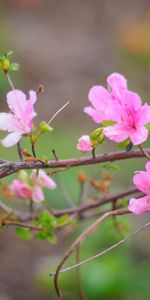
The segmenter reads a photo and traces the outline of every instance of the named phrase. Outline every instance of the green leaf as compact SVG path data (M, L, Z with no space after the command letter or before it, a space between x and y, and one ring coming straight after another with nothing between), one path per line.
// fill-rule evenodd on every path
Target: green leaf
M39 217L38 223L44 228L45 227L55 227L57 225L57 221L56 218L47 211L44 211L43 213L42 211Z
M57 219L57 227L61 227L68 223L70 220L69 221L69 216L68 215L64 215L58 218Z
M16 71L18 71L20 67L18 63L11 63L9 67L9 70Z
M32 239L32 235L28 228L16 227L16 235L20 238L25 240Z
M106 127L111 126L117 123L113 121L103 121L102 123L103 127Z
M146 126L145 124L146 130L147 128L150 132L150 124L149 122Z
M45 231L38 233L35 235L35 239L40 241L41 240L46 240L48 236L48 233Z
M54 234L50 234L52 235L49 235L47 239L48 239L48 241L52 244L56 244L57 243L57 239L55 235Z
M118 145L120 149L124 149L130 144L130 140L128 139L122 142L118 143Z
M53 129L50 125L49 127L49 124L44 121L43 120L40 124L40 132L42 133L49 132L53 131Z
M127 152L131 151L131 150L133 146L132 142L131 142L126 146L125 151Z
M119 170L119 167L117 165L110 163L112 162L108 162L103 164L103 168L108 170L117 171Z

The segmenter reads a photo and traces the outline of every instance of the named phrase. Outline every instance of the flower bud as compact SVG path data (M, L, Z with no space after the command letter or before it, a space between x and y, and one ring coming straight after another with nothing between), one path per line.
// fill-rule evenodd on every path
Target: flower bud
M78 172L80 173L77 174L77 178L80 183L83 184L86 182L87 178L87 177L83 171L82 170Z
M43 120L40 124L40 132L43 133L48 132L50 132L54 129L52 127L48 125L49 124L44 121Z
M88 135L84 135L82 136L78 139L77 150L82 151L80 152L86 153L92 150L93 148L93 146L89 136Z

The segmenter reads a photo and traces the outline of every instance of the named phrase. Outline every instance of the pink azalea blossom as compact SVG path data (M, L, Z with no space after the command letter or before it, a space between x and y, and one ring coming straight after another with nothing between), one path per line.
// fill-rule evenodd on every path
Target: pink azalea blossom
M42 187L46 187L50 189L55 189L56 187L56 183L51 179L53 178L49 178L51 177L47 175L45 171L40 169L38 172L38 176L37 173L37 171L35 170L33 170L30 177L34 185L38 185Z
M25 135L31 133L33 124L33 118L37 115L35 111L34 110L34 106L33 106L36 101L36 94L34 91L30 91L29 94L29 99L27 99L25 95L22 91L18 90L13 90L7 94L7 100L8 106L10 110L10 113L3 113L5 112L0 113L0 130L7 131L8 135L0 142L6 147L10 147L14 145L21 139L22 135Z
M56 184L43 170L39 170L38 175L35 173L37 173L36 170L33 170L31 175L30 177L31 183L30 185L25 181L27 178L27 176L24 176L25 180L21 179L13 181L10 186L10 189L16 197L23 199L29 199L34 201L35 202L42 202L44 199L44 195L42 189L42 187L46 187L50 189L54 189L56 188Z
M84 135L82 136L78 139L77 150L78 150L84 153L88 152L92 150L92 144L89 136L88 135Z
M116 121L120 120L121 100L122 95L127 89L127 82L125 78L121 75L117 73L114 73L107 77L108 89L108 90L103 87L98 85L94 86L90 89L88 97L90 102L93 105L84 108L84 112L91 116L93 120L97 123L100 123L106 120L112 121Z
M35 186L32 191L32 200L35 202L39 203L43 201L44 201L44 195L42 190L41 187L37 186Z
M147 140L148 136L148 131L145 127L145 126L149 121L150 123L150 106L146 104L142 105L141 100L138 94L129 91L125 91L122 95L121 99L122 105L122 110L120 113L120 118L115 125L109 126L105 128L104 129L104 135L110 139L116 142L121 142L129 138L133 144L133 145L137 145Z
M22 199L32 199L32 190L31 188L27 183L20 180L14 180L10 186L10 189L16 197L18 197Z
M135 214L141 214L147 211L150 211L150 162L148 162L145 167L146 169L146 171L141 171L134 175L136 176L133 177L133 181L135 185L139 190L145 194L146 194L145 196L137 199L133 198L130 199L128 209Z

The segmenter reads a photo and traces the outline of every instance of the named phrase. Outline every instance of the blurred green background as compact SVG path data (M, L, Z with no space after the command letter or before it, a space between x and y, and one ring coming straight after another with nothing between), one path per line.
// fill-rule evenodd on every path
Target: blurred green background
M52 159L52 151L54 147L59 158L75 157L79 156L76 147L77 140L81 135L90 133L96 126L83 112L83 107L88 104L87 95L90 87L95 84L105 84L106 76L112 72L120 72L127 77L130 89L139 92L144 101L150 102L150 2L145 0L126 0L125 2L117 0L71 0L6 0L0 2L0 52L15 50L12 60L18 62L21 67L20 71L12 75L12 79L16 87L26 92L32 89L36 89L38 84L42 83L45 87L45 92L39 95L36 109L38 116L35 121L36 126L42 120L48 120L67 100L71 100L71 104L53 122L54 131L41 139L37 145L37 155L41 158L45 155ZM73 229L69 228L59 233L59 241L57 245L52 246L48 242L24 241L17 238L13 229L8 229L1 232L0 243L0 300L39 300L56 299L52 281L49 276L49 272L54 271L67 248L79 233L90 224L93 220L76 223ZM147 230L130 242L102 258L81 267L82 284L85 293L88 300L150 300L149 278L150 272L150 257L149 234ZM80 189L77 179L77 174L81 168L74 168L54 177L58 185L58 190L49 192L45 191L46 201L51 207L58 208L67 207L66 199L66 190L69 198L78 204ZM82 245L82 259L97 253L122 237L114 228L111 219ZM123 188L132 186L133 171L144 168L144 159L116 163L121 169L114 174L112 192L119 191ZM60 276L60 283L66 300L79 300L79 295L76 282L76 271L71 271ZM0 72L0 111L6 111L7 107L5 99L9 88L4 75ZM148 219L148 214L140 217L119 218L127 221L132 229L138 226ZM17 159L16 148L6 149L0 147L1 159ZM99 178L103 169L101 165L82 168L88 176L95 176ZM103 145L96 151L100 153L117 149L115 144L110 143ZM30 145L25 141L24 148L30 151ZM69 260L68 265L75 261L74 257ZM89 196L93 195L93 190L89 190ZM11 181L13 176L5 180Z

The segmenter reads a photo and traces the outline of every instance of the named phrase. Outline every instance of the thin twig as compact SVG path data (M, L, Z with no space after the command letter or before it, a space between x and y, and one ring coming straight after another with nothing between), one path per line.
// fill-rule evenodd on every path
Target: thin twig
M43 228L37 227L30 224L27 224L16 221L8 220L3 220L1 223L2 226L16 226L24 228L28 228L28 229L32 230L41 231L39 232L44 231Z
M149 222L145 224L129 235L118 242L114 244L105 250L104 250L97 254L76 264L66 268L62 269L59 273L64 273L64 272L72 270L72 269L80 267L80 266L85 264L104 255L112 250L116 248L120 245L126 242L137 234L145 229L150 226L150 222ZM55 273L52 274L55 275Z
M36 157L35 146L35 143L32 143L32 151L33 157L37 158Z
M114 210L116 211L111 211L104 214L99 218L82 233L74 242L69 248L66 252L63 258L59 264L54 275L54 283L55 289L57 293L58 297L62 297L62 295L61 291L59 287L58 280L60 271L62 268L62 267L66 261L70 256L79 244L83 243L83 241L95 231L104 221L107 218L114 215L123 215L131 213L129 210Z
M20 143L20 140L17 144L18 153L21 161L22 163L24 160L24 158L22 150Z
M68 101L55 113L49 121L48 124L49 125L60 112L67 106L69 106L67 105L71 102L69 101Z
M139 148L148 160L150 160L150 156L147 152L143 147L141 143L140 145L138 145Z
M81 279L80 268L77 268L77 284L79 292L80 299L82 300L86 300L86 299L83 289L82 290ZM80 262L80 245L77 246L76 254L77 266Z
M16 90L15 89L14 85L9 75L9 72L8 71L4 71L5 74L9 84L12 90Z

